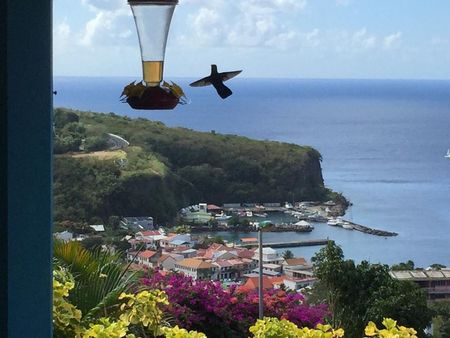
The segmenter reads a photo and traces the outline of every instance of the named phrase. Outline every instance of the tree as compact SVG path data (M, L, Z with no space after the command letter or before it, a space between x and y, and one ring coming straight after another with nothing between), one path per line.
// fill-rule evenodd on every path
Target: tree
M94 236L83 239L81 242L81 245L86 249L92 251L90 250L94 250L100 247L104 244L104 241L102 237L100 236Z
M323 285L326 292L326 300L331 313L331 325L337 328L340 324L338 311L339 293L341 278L343 271L343 259L344 257L342 249L331 241L329 241L326 246L319 251L312 259L315 274Z
M438 270L446 268L446 266L438 263L433 263L435 264L430 265L430 268Z
M365 323L371 321L380 324L384 317L396 318L400 325L408 326L416 328L420 336L431 320L431 314L427 307L425 295L418 286L410 282L399 281L391 278L389 274L389 269L388 265L372 264L364 261L357 265L351 260L344 260L342 249L333 242L329 242L326 247L322 248L312 259L315 273L320 280L316 287L324 292L331 312L331 324L335 327L342 326L346 333L346 337L362 337Z
M115 215L113 215L108 218L108 223L110 227L114 230L118 230L120 226L120 217Z
M54 114L54 123L56 128L58 129L63 128L66 124L74 122L79 122L79 117L76 113L69 111L61 109L55 109Z
M284 251L282 255L283 259L285 259L285 260L294 258L294 255L292 251L291 250L288 250Z
M415 265L413 261L409 260L406 262L402 262L398 264L392 265L391 269L394 270L413 270L415 269Z
M434 315L433 322L433 337L440 338L450 337L450 303L446 302L436 302L431 304L431 309Z
M86 151L96 151L105 150L108 146L108 139L106 135L107 134L103 134L99 136L91 136L87 138L86 139L85 144L84 146Z
M64 268L73 275L75 282L75 287L71 292L69 298L70 303L74 305L83 313L83 317L91 317L101 313L105 309L109 306L117 303L117 299L121 292L127 291L132 286L131 282L135 280L136 275L128 271L128 266L123 265L117 254L111 254L101 251L100 248L92 251L87 250L78 242L70 242L64 243L60 241L54 241L54 246L53 251L54 255L55 265Z

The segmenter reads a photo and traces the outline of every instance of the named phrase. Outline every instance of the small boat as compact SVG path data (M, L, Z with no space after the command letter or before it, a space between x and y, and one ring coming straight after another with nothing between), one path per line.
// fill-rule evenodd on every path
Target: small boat
M343 228L349 230L353 230L353 226L348 222L344 222L342 225Z
M267 213L253 213L253 216L266 218L268 215Z
M338 220L336 219L329 219L327 222L327 224L333 226L337 226L338 224Z
M450 158L450 149L448 149L446 155L443 157L447 158Z
M216 217L215 215L215 220L221 221L223 220L227 220L232 218L232 216L224 215L217 215Z

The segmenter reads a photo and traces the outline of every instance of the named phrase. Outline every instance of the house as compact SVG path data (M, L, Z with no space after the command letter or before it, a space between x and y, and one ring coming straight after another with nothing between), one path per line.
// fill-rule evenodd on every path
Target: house
M192 258L188 258L182 260L175 263L175 271L184 273L186 275L191 277L195 279L204 280L210 280L212 276L216 271L216 267L209 262L203 261L199 259Z
M137 258L137 263L148 267L154 267L158 266L158 260L160 256L159 252L149 250L145 250L143 251L138 253Z
M212 204L208 204L207 207L207 212L216 215L216 214L220 214L222 213L224 209L222 207Z
M140 231L135 234L135 238L130 240L129 241L129 242L134 250L135 249L141 244L145 244L145 248L148 249L152 249L157 250L160 246L160 241L166 238L167 237L160 232L162 231L154 230L147 230L145 231Z
M259 289L259 277L257 276L251 276L247 278L246 282L242 285L238 287L238 291L241 292L246 292L255 290ZM263 276L262 283L265 290L273 288L273 284L271 278L267 276Z
M303 258L294 258L290 259L287 259L282 263L283 269L284 274L290 277L295 278L308 278L313 277L312 266L313 265L308 264L306 260Z
M399 280L411 281L415 283L426 292L428 301L450 301L450 268L445 268L440 270L407 270L391 271L389 272L392 278Z
M66 231L61 232L57 232L53 234L55 238L64 242L68 242L74 239L73 233L72 233L66 230Z
M177 253L178 254L185 258L193 258L197 256L197 250L191 248L180 251L176 251Z
M282 284L286 289L294 290L292 291L298 291L304 288L312 286L317 280L317 278L293 278L285 276L279 276L281 277L277 277L277 281L273 281L274 288L281 288Z
M236 272L236 274L235 278L242 279L245 274L250 273L256 268L256 264L252 259L244 258L238 258L236 259L229 259L228 261Z
M104 225L98 224L100 225L89 225L90 229L91 228L96 232L104 232L105 230Z
M254 255L253 251L245 249L229 247L221 244L213 243L205 250L198 250L197 259L212 263L216 270L211 279L222 281L240 279L246 274L251 272L256 267L256 263L251 259Z
M263 264L263 275L274 276L280 276L282 273L282 266L278 264L265 263L267 264ZM258 273L260 269L256 268L252 271L255 273Z
M211 259L214 260L226 260L231 259L238 258L237 252L236 251L222 250L221 251L217 251L213 252Z
M277 251L269 247L264 247L262 250L263 260L263 264L276 264L281 265L282 261L283 263L283 259L277 252ZM255 250L252 259L258 262L259 262L259 250Z
M235 276L236 272L231 270L233 266L229 261L225 260L217 260L212 263L212 265L216 267L215 273L211 275L211 279L225 281L223 280L230 279L234 279L237 277Z
M171 233L166 236L160 238L159 245L161 247L166 249L169 248L176 248L182 246L186 246L189 248L193 247L195 243L192 239L191 235L189 234L177 234Z
M158 261L158 265L161 270L166 271L175 271L175 263L184 259L185 258L181 255L175 254L162 254L159 259Z

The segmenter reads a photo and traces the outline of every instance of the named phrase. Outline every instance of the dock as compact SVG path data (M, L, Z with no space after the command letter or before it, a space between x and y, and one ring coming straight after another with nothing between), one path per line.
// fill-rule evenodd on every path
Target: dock
M263 247L282 248L298 247L307 246L321 246L326 245L329 241L333 241L332 240L326 239L314 239L312 240L293 241L283 242L264 242L263 240ZM255 242L251 243L240 244L237 246L244 247L253 247L258 246L258 242Z

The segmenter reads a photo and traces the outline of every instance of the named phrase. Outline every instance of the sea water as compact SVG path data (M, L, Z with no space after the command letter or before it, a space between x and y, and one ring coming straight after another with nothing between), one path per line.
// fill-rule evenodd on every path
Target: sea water
M187 85L192 79L172 79L185 89L191 104L176 107L173 111L135 111L119 100L123 87L135 78L93 78L55 77L54 82L54 106L140 117L161 121L169 126L180 126L196 130L241 135L263 140L274 140L315 147L322 155L322 169L326 186L343 193L353 204L344 218L370 227L397 232L397 237L384 238L317 223L311 233L273 233L264 235L267 241L331 238L341 245L347 258L392 264L411 259L419 266L425 267L435 262L450 266L450 159L443 158L450 145L450 81L334 80L254 79L236 78L226 83L233 91L233 95L223 101L216 93L213 87L192 88ZM320 247L291 248L296 255L310 258ZM221 234L231 239L249 235L250 234Z

